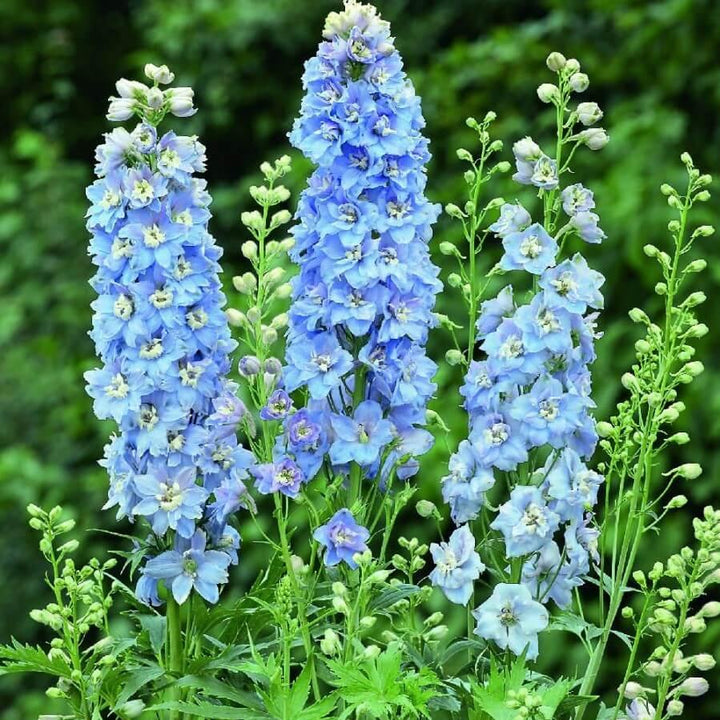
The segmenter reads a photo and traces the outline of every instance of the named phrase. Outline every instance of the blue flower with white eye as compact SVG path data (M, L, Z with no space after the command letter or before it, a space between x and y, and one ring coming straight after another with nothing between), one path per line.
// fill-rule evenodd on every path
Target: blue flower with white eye
M433 585L439 587L447 598L452 602L466 606L473 592L473 583L485 569L484 565L475 549L475 540L468 526L464 525L454 531L447 542L430 544L430 550L435 566L429 577Z
M529 444L538 447L548 444L554 448L564 448L570 435L580 426L586 409L591 402L588 397L572 393L566 393L562 385L557 379L541 376L533 385L531 389L512 400L510 404L509 415L520 424Z
M523 346L530 352L536 352L549 351L556 354L567 354L573 347L572 332L575 328L574 322L575 316L565 309L549 302L544 293L537 293L529 304L519 307L513 318L514 323L521 330Z
M331 424L335 435L335 439L330 447L329 456L333 464L340 465L353 461L363 466L369 466L378 460L383 449L394 439L394 428L391 422L383 418L383 410L377 402L368 400L359 404L351 418L336 414L331 415Z
M586 260L577 252L572 259L564 261L558 265L545 271L541 277L539 285L544 289L547 301L552 304L565 309L573 313L584 313L588 307L602 310L603 304L603 298L599 289L604 281L604 277L598 272L589 268Z
M289 446L294 449L308 449L315 445L320 441L322 430L321 424L317 422L312 413L306 408L302 408L287 419L285 425Z
M292 400L286 391L282 389L276 389L269 397L267 403L260 411L260 418L264 420L281 420L287 417L293 406Z
M150 390L151 386L147 378L138 370L123 371L121 362L117 360L103 368L89 371L84 374L85 379L88 383L87 392L95 401L93 407L96 416L101 419L113 418L118 424L129 414L137 413L140 409L142 396Z
M366 542L369 538L370 534L368 530L357 523L349 509L341 509L325 524L315 530L312 537L326 549L324 561L326 566L334 566L344 561L351 569L357 568L357 564L353 558L355 554L362 553L368 549Z
M500 215L497 221L490 225L488 229L503 238L512 233L521 232L531 225L531 216L523 206L519 203L504 203L500 209Z
M533 164L532 171L529 179L531 184L543 190L551 190L557 187L558 183L558 173L557 162L544 154Z
M249 509L254 508L254 502L245 484L238 475L232 475L223 479L219 487L214 490L214 502L208 505L207 510L208 516L211 521L211 526L216 529L224 526L230 516L237 512L241 508Z
M516 486L510 494L510 499L500 507L497 518L491 523L490 527L501 532L505 541L507 557L520 557L539 550L551 539L559 524L560 518L548 506L540 490L531 486Z
M193 589L209 603L217 603L219 596L219 586L228 582L228 568L231 562L230 554L222 551L206 549L206 534L201 530L197 530L189 541L179 536L176 541L175 549L164 552L148 561L143 571L144 575L152 579L163 582L171 592L176 602L180 604L185 602Z
M592 192L579 183L568 186L561 191L560 196L564 212L571 217L575 216L580 213L590 212L595 206L594 197Z
M277 492L292 498L297 497L305 480L305 476L299 466L291 458L284 458L278 462L259 464L252 468L251 472L255 479L255 484L258 491L263 494L269 494Z
M312 398L319 399L326 397L330 391L340 383L340 379L353 369L352 355L342 347L333 333L327 332L307 338L302 338L287 349L287 365L284 376L287 390L292 391L303 385L307 386Z
M147 474L139 475L134 478L135 490L140 499L133 509L133 514L148 517L154 532L158 535L164 535L168 529L176 530L180 536L190 538L195 531L195 521L201 518L208 494L206 490L197 484L197 469L193 467L177 468L170 474L166 468L154 465Z
M517 656L525 652L527 659L534 660L538 654L538 634L547 627L549 620L548 612L541 604L533 599L528 589L523 585L500 583L495 586L490 598L472 612L476 622L474 633L486 640L492 640L502 649L507 648Z
M484 467L495 467L501 470L511 471L528 458L527 449L527 443L520 426L501 412L494 412L474 419L469 439L476 451L480 462Z
M545 269L555 264L555 257L558 251L557 243L540 224L536 223L521 231L508 233L504 238L502 242L505 252L500 261L500 267L505 270L523 270L536 275L541 275Z

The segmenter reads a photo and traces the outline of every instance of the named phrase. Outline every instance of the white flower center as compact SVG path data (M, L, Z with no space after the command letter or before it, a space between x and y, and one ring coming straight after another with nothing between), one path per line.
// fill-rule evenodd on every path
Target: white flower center
M156 425L159 420L159 415L155 406L151 404L143 404L139 412L138 423L141 429L150 430Z
M166 512L170 512L175 510L182 505L183 499L183 492L180 486L176 481L171 484L165 483L160 483L160 492L155 496L161 509Z
M562 296L566 296L572 292L576 291L578 286L573 276L569 271L565 271L556 279L551 282L557 293Z
M203 328L207 324L208 316L204 309L198 308L187 313L186 318L189 327L193 330L197 330Z
M522 523L529 534L538 534L546 528L547 524L543 510L541 507L534 503L530 503L523 514Z
M164 350L161 339L155 338L143 344L140 349L139 356L144 359L157 359L162 355Z
M332 366L332 359L330 355L326 354L314 354L313 352L312 361L317 367L320 371L324 373L329 371Z
M524 239L520 245L520 253L525 257L531 259L535 259L541 254L543 247L538 237L534 235L531 235Z
M109 384L104 389L107 396L114 398L125 398L129 392L129 387L124 376L120 373L116 373L112 378Z
M184 367L180 369L179 374L182 384L189 387L197 387L198 382L204 370L201 366L193 365L188 362Z
M144 244L150 248L156 248L165 242L166 236L157 224L153 224L153 225L142 230Z
M107 188L100 202L101 207L106 210L112 207L116 207L120 205L121 201L121 197L120 193L115 192Z
M164 166L175 169L181 166L181 161L180 157L176 151L168 148L163 150L160 154L159 160Z
M130 258L133 253L133 246L131 240L124 238L116 238L113 242L111 248L111 252L113 259Z
M160 288L153 293L149 298L152 304L158 309L164 309L170 307L172 304L173 298L173 294L171 290L163 288Z
M522 340L516 336L509 336L500 347L499 352L499 357L506 359L513 359L522 355L524 351Z
M498 446L505 442L509 436L507 424L499 422L492 425L490 428L485 430L484 435L486 442L491 445Z
M539 403L539 415L544 419L551 422L557 418L559 410L557 402L550 400L545 400Z
M154 198L154 191L150 182L146 179L140 179L135 182L131 194L133 199L142 203L147 203Z
M132 299L127 295L123 294L116 299L113 306L113 312L115 316L123 320L127 320L134 314L134 305Z

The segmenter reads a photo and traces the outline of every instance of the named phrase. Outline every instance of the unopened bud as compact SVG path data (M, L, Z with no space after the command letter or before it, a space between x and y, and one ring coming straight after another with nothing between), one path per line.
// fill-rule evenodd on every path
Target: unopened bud
M569 85L572 90L579 93L584 92L588 88L589 84L589 79L587 75L583 73L575 73L570 77L569 81Z
M542 83L537 89L537 95L541 102L546 103L550 103L556 101L560 96L559 88L555 85L550 83Z
M709 688L709 685L706 679L699 677L690 677L683 681L677 689L677 694L692 697L697 697L701 696L707 692Z
M446 352L445 357L449 365L454 366L458 365L463 362L464 356L462 352L456 349L451 349Z
M550 53L547 57L546 64L549 69L554 72L558 72L566 66L567 62L565 56L560 53L555 51Z
M415 507L418 514L422 517L426 518L430 517L436 513L437 509L436 505L432 502L424 499L417 502Z

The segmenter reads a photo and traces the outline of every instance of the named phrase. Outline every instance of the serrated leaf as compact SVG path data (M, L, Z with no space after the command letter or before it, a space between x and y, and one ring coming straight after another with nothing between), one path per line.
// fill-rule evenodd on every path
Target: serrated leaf
M0 675L30 672L47 674L56 677L68 677L70 673L70 668L62 659L57 657L51 660L43 649L36 646L24 645L13 639L11 645L0 646Z

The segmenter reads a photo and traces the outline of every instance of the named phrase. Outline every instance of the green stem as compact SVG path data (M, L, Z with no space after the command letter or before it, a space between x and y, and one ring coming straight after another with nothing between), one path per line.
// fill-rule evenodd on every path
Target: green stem
M654 445L659 424L658 417L661 411L661 407L648 407L644 423L640 414L642 438L633 480L632 499L627 519L627 529L622 538L620 555L602 635L593 653L578 694L582 696L590 695L598 675L613 626L632 572L642 536L646 528L645 517L649 498L655 449ZM678 286L678 275L679 259L683 252L688 213L692 203L690 181L685 202L680 212L680 227L675 238L675 251L672 265L667 277L664 336L659 362L660 366L656 388L661 397L666 398L677 337L672 325L672 311ZM581 720L589 702L585 701L577 707L575 720ZM618 498L615 502L621 502L623 498Z
M307 660L310 668L313 694L316 701L320 700L320 694L315 665L312 639L307 618L307 606L304 593L299 586L293 566L286 526L287 520L279 493L273 493L275 505L275 514L278 526L281 550L286 568L286 572L290 580L298 611L298 620L300 624L301 632Z
M362 499L362 469L358 463L352 462L350 470L350 490L349 505L351 508ZM354 376L353 399L353 411L365 398L365 377L366 369L365 365L358 363ZM360 523L365 521L363 516ZM357 358L357 351L355 354ZM362 510L364 514L364 507Z
M170 593L167 602L167 628L168 670L174 675L179 677L183 675L184 664L181 617L180 606ZM170 686L168 692L170 701L181 701L181 689L173 682ZM182 720L182 714L174 709L169 716L170 720Z

